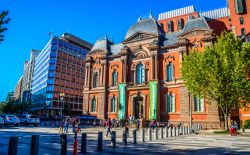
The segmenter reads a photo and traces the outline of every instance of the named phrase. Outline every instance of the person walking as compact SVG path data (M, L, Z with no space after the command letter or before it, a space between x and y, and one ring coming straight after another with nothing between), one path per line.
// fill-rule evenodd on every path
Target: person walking
M106 138L108 135L109 132L111 136L111 121L109 117L108 120L106 122L106 127L107 129Z
M75 133L75 130L76 120L77 119L73 118L72 125L72 133Z
M65 133L68 133L68 130L70 122L70 117L68 116L65 121L65 125L64 129Z
M63 135L64 127L64 120L61 120L59 126L59 134L62 133Z

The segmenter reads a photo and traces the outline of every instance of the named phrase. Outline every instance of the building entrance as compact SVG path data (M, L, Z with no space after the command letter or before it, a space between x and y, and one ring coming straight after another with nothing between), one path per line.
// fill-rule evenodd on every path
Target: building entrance
M136 119L140 118L140 116L144 116L144 112L143 99L141 96L136 96L138 97L134 97L134 99L133 103L134 107L133 106L134 112L133 110L134 113L133 114Z

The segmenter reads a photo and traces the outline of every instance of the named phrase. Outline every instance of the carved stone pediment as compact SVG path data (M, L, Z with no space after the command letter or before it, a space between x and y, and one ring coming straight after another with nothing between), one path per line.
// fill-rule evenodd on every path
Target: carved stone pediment
M191 30L183 33L178 36L179 40L182 41L183 39L184 38L194 36L202 35L209 36L210 35L211 37L212 33L212 30L210 29L193 29L195 30Z
M145 50L141 49L137 49L137 50L131 53L130 52L130 56L129 59L132 60L138 59L142 59L150 57L149 53Z
M148 39L155 37L158 37L156 35L148 33L136 32L138 33L136 33L130 37L125 40L124 39L124 43L128 42L132 42L137 41Z
M109 53L105 50L92 50L94 51L90 51L89 54L90 55L103 54L107 55L105 54Z

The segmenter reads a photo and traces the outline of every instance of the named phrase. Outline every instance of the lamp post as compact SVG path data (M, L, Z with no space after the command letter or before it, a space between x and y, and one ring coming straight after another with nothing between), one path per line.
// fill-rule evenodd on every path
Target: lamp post
M64 98L65 94L64 93L60 93L59 95L60 101L64 101ZM62 114L63 109L64 105L64 102L61 107L60 105L61 111L61 116Z
M192 109L191 98L191 94L192 93L188 92L189 100L189 107L190 121L190 133L192 133Z

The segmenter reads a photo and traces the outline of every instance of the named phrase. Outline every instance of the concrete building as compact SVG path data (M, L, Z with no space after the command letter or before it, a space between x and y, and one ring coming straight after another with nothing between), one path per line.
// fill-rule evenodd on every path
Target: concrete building
M184 84L180 70L182 61L184 55L189 54L191 50L196 50L203 51L205 47L211 46L220 33L225 30L230 30L237 26L234 22L230 23L230 19L238 18L230 11L236 9L232 3L244 2L240 0L229 1L229 7L203 12L198 12L191 6L174 10L159 14L158 22L151 14L148 18L142 19L141 17L129 28L123 41L116 44L107 38L97 40L93 47L86 57L86 65L85 69L86 75L84 87L83 113L88 114L102 118L127 118L131 115L137 118L142 117L147 120L156 119L160 121L168 121L176 124L180 122L183 124L189 124L190 118L190 109L192 109L192 116L193 122L202 124L203 128L224 128L223 118L216 104L208 104L205 98L198 98L189 94ZM250 30L246 28L244 34L248 34ZM247 2L248 7L244 7L244 11L250 7ZM238 31L235 31L237 36L239 35ZM248 17L249 13L243 17Z
M68 115L78 114L82 114L83 93L84 71L85 61L84 61L86 53L92 48L91 44L71 34L66 33L59 37L52 37L42 51L38 55L35 60L34 76L32 82L32 101L31 110L40 114L51 115L60 114L64 113Z
M22 102L24 102L29 103L31 100L31 95L30 95L32 83L33 78L34 74L34 71L35 59L39 53L41 51L35 50L31 50L30 53L30 58L29 60L24 62L23 78L22 87L21 95L22 99L21 98Z
M21 76L17 83L15 88L14 95L15 100L19 100L20 102L21 98L22 84L23 76Z

